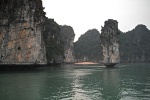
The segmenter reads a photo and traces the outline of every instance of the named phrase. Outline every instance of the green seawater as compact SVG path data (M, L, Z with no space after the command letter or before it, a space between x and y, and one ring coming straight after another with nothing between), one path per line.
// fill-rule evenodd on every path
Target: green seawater
M150 64L121 64L119 65L118 65L114 68L107 68L103 66L97 66L91 65L87 66L83 65L63 65L56 67L57 66L49 67L39 67L31 70L21 71L10 71L0 72L0 100L150 100Z

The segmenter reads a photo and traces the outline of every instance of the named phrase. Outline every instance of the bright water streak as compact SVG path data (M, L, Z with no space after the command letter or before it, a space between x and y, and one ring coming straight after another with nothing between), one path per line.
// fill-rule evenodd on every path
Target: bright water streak
M0 100L150 100L150 64L129 64L125 65L119 65L115 68L106 68L103 66L84 66L66 65L58 67L43 67L32 70L27 71L9 72L0 72Z

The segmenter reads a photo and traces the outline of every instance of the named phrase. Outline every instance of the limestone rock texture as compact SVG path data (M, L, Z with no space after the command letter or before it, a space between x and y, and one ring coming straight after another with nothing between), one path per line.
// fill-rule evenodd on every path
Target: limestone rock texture
M118 23L117 21L112 19L108 19L107 22L106 20L103 28L102 26L100 38L101 42L103 57L103 61L101 61L105 64L118 63L120 62L119 49L119 36L118 27Z
M43 10L42 1L40 0L1 0L0 7L0 63L3 64L45 64L47 63L46 56L46 52L45 47L42 36L44 28L43 25L44 20L45 16L45 12Z
M73 63L75 61L74 50L74 43L73 43L75 35L74 32L73 28L71 26L63 25L65 26L60 26L60 32L62 41L64 45L64 63Z

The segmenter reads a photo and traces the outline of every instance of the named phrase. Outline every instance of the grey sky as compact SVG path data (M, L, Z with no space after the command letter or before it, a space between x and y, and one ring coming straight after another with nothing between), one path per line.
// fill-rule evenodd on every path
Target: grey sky
M87 30L95 28L99 30L100 32L102 26L104 25L104 21L108 19L114 19L118 21L119 23L119 29L124 32L131 30L137 25L139 24L143 24L147 26L150 30L150 0L41 0L43 1L43 5L45 8L46 16L50 18L53 18L58 24L63 25L68 25L72 26L76 35L75 40L76 41L80 35L85 33Z

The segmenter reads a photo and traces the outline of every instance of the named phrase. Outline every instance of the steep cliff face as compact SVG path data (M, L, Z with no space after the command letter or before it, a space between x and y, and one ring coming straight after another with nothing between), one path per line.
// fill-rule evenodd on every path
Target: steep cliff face
M63 43L61 39L60 28L58 24L53 20L55 19L50 19L46 18L45 24L44 39L44 40L46 44L46 52L47 62L51 64L54 63L62 63L64 59L64 48Z
M150 30L144 25L137 25L134 29L125 33L122 33L121 31L120 38L120 54L121 62L149 62L150 60L150 51L149 53L150 49Z
M63 25L65 26L60 26L61 31L60 32L62 41L64 45L64 61L65 63L69 63L74 62L74 54L73 43L75 35L74 32L73 28L70 26Z
M0 7L0 62L4 64L46 64L46 58L45 54L46 54L44 43L42 38L43 30L44 29L43 24L45 16L45 13L43 12L42 1L40 0L1 0Z
M74 54L73 45L74 37L75 35L72 27L68 26L64 25L66 26L61 26L54 21L54 19L52 19L46 18L45 24L44 39L44 40L46 44L46 50L47 62L51 64L56 63L64 63L62 62L70 63L74 62Z
M104 27L102 27L100 38L101 39L101 43L103 51L102 50L103 54L103 63L118 63L120 62L119 51L119 42L118 44L119 40L119 36L118 27L118 22L115 20L110 19L107 21L105 21L105 23Z

